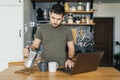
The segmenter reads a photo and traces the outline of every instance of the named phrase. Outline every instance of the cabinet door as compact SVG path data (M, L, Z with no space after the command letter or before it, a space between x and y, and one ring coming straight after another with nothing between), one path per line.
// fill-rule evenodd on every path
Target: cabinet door
M23 0L0 0L0 5L23 5Z
M94 39L95 43L94 46L94 50L99 50L104 51L104 55L100 63L101 66L113 66L113 29L114 31L113 27L114 29L113 25L114 19L111 17L107 18L109 17L104 17L100 18L100 17L97 18L98 17L94 18L94 20L96 24L94 28Z
M0 61L18 61L23 60L22 50L23 48L23 7L21 6L0 6L0 29L1 27L0 32Z

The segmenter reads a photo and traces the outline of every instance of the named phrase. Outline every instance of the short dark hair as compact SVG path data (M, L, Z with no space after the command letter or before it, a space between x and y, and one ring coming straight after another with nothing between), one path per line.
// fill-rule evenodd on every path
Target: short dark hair
M59 4L55 4L51 7L50 12L52 12L57 14L61 14L64 15L65 13L65 11L64 6L63 6Z

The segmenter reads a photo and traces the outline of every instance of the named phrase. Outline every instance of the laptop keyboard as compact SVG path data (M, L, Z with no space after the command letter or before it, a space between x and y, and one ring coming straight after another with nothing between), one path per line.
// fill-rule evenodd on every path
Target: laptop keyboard
M59 70L66 73L71 73L72 69L68 68L61 68L57 69Z

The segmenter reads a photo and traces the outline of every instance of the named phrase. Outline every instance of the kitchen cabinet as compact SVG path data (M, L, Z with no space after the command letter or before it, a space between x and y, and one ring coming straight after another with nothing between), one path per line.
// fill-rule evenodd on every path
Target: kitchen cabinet
M113 41L114 31L113 33L114 25L114 18L112 17L101 17L103 18L99 17L95 17L94 20L96 24L94 28L94 44L95 42L94 46L94 50L100 51L104 51L104 54L102 59L100 63L101 66L113 66L113 56L114 58L113 50L113 46L114 42L113 44L114 39Z
M22 1L24 0L10 0L12 1L6 0L0 0L0 29L1 27L0 32L0 46L1 44L0 49L1 49L0 52L0 71L8 67L8 62L15 61L22 61L23 59L22 51L23 47L23 38L24 40L23 35L24 34L23 27L23 5L19 5L19 3L18 5L19 1L23 3Z

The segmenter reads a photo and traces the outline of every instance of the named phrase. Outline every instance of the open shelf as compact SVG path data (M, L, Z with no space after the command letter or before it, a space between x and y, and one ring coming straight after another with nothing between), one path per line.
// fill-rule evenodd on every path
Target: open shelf
M79 14L77 13L81 14L79 13L88 14L96 12L96 10L84 11L80 10L82 11L67 11L64 13L74 13Z
M80 26L78 25L83 26L81 25L86 26L92 26L96 24L94 23L90 24L92 23L89 24L83 23L76 24L76 23L69 24L71 23L63 23L64 25L71 26L71 25L74 26Z

